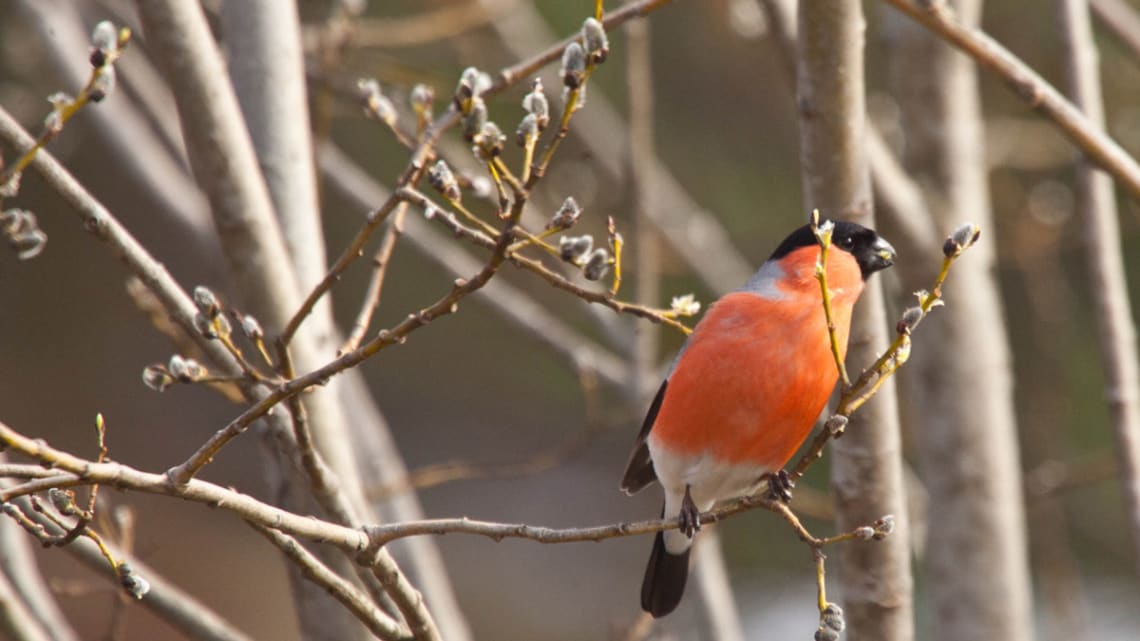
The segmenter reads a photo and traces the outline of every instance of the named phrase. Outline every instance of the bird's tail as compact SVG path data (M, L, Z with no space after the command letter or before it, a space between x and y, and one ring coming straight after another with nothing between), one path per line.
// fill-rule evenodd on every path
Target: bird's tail
M666 550L663 533L657 532L643 582L641 593L641 608L656 618L667 615L677 607L683 595L688 572L691 547L687 547L681 554L671 554Z

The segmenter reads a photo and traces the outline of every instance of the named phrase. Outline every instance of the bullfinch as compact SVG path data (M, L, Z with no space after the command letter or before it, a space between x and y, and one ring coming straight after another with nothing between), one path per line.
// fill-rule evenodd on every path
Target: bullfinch
M766 479L783 482L769 485L790 499L784 467L810 433L836 385L838 375L828 336L820 286L814 275L821 248L809 224L792 231L748 282L712 305L677 355L648 411L620 487L631 495L657 480L664 488L663 517L680 519L680 529L657 533L641 590L641 608L657 618L674 611L684 592L692 543L701 512L711 509L717 501L750 493ZM853 307L868 276L893 264L895 250L872 230L851 222L835 222L827 264L827 281L832 294L833 315L841 356L846 352Z

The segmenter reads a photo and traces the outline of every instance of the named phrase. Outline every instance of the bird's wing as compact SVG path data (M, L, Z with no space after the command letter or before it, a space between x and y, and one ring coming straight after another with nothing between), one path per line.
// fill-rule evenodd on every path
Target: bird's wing
M647 440L663 401L668 383L668 378L662 384L649 409L640 432L635 442L634 448L621 483L621 489L631 495L643 489L657 479L648 447Z

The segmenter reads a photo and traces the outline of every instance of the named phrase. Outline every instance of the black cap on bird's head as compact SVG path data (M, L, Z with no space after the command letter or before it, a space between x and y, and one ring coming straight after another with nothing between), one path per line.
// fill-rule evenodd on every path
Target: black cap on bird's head
M832 247L851 253L859 266L864 280L873 273L891 266L896 255L894 248L874 231L859 224L845 221L834 221L834 229L832 235ZM810 224L797 228L776 248L769 260L776 261L798 249L819 244ZM821 225L829 221L821 220Z

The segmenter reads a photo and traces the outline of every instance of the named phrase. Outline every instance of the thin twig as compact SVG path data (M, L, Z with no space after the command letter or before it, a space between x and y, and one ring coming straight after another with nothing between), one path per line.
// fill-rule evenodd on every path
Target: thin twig
M251 526L277 547L287 557L302 570L305 576L326 591L362 622L381 640L402 641L413 638L410 631L376 606L350 582L343 579L325 565L314 555L303 547L296 539L279 531L261 524L250 522Z
M462 518L425 520L365 527L361 529L345 527L310 516L291 513L238 492L198 479L192 479L184 486L170 485L165 475L144 472L123 464L112 462L97 464L52 447L43 441L26 437L0 421L0 443L21 454L57 468L63 478L61 485L87 485L98 482L125 489L180 498L230 512L247 521L271 527L289 535L329 544L350 552L366 553L399 538L429 534L458 533L484 536L499 540L506 538L520 538L551 544L598 540L659 532L679 527L677 519L657 519L587 527L557 529L523 524L496 523ZM813 537L784 503L759 494L733 499L701 515L701 523L713 523L756 508L766 509L781 515L805 541L826 545L838 539ZM12 501L37 489L27 484L0 488L0 502Z
M819 256L815 270L815 277L820 286L824 313L831 352L837 368L839 378L844 388L850 385L850 380L843 359L843 350L841 346L832 306L832 292L828 286L827 275L827 260L831 244L833 225L821 228L818 208L812 212L812 229L820 247Z
M1114 177L1135 201L1140 201L1140 164L1092 122L1040 75L981 30L965 27L958 22L949 6L942 0L919 3L912 0L884 0L920 23L945 40L973 58L977 63L995 73L1030 107L1048 118L1064 135L1096 164Z
M407 208L406 203L401 203L393 216L377 250L372 259L373 267L372 274L364 300L348 337L338 351L338 355L358 348L380 303L383 286L394 248L402 231Z
M373 233L388 217L400 203L400 199L393 195L381 206L369 213L364 224L328 272L306 297L304 301L290 319L278 338L280 344L287 346L290 342L302 323L318 302L341 277L346 269L361 255L364 246Z
M600 292L578 286L537 260L525 257L518 254L510 254L509 259L514 265L536 274L555 287L567 291L588 302L600 304L620 313L626 313L672 327L686 334L690 333L691 329L671 316L669 311L653 309L642 305L615 300L609 295L608 291ZM486 248L494 248L495 240L477 230L462 225L452 213L446 211L445 215L434 215L431 219L444 225L455 234ZM413 189L406 188L402 190L409 202L424 208L429 206L436 207L423 194Z

